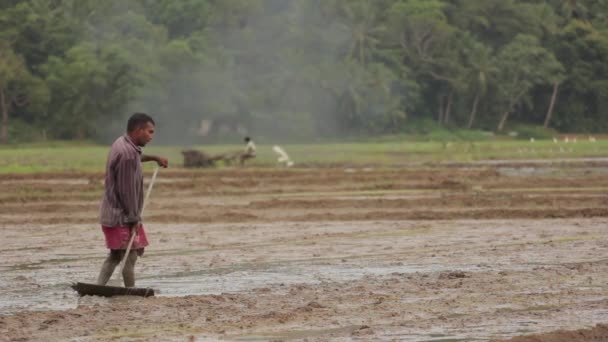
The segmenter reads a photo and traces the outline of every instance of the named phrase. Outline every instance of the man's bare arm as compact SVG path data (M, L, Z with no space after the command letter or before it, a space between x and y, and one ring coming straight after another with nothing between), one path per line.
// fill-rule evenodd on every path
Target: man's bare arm
M168 167L168 159L161 157L158 156L142 155L141 161L144 162L154 161L157 162L158 165L164 168Z

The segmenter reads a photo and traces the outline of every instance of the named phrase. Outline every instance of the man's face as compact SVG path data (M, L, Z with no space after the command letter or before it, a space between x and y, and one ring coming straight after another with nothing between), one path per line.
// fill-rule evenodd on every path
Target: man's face
M147 121L146 125L136 130L137 144L138 145L143 147L153 139L155 132L155 127L152 123L148 122Z

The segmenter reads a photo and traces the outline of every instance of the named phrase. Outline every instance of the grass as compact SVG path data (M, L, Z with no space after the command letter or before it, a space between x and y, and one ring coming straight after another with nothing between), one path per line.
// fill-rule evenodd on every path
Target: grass
M597 157L607 156L608 139L595 142L581 141L574 143L555 142L547 140L533 142L518 140L493 140L473 142L459 142L405 141L393 140L389 141L346 143L292 144L282 146L297 165L354 166L369 166L385 167L395 165L408 165L424 163L453 162L466 162L480 160L501 160ZM103 172L109 147L90 143L68 142L51 142L47 144L17 145L0 147L0 173L7 174L54 172ZM184 148L176 146L167 147L151 145L144 153L168 157L172 165L181 166L183 160L180 151ZM258 167L276 166L276 158L270 145L258 144L258 157L249 163ZM211 145L195 147L212 154L242 149L242 145ZM146 168L150 170L152 166L147 164Z

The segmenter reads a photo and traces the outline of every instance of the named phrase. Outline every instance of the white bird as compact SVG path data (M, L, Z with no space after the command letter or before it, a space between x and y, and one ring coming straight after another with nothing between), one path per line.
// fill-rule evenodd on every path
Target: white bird
M589 141L592 142L596 142L596 138L592 136L589 136Z
M557 137L556 139L554 136L553 141L554 143L558 143Z
M294 163L289 157L285 151L279 146L278 145L274 145L272 149L275 153L279 155L278 159L276 160L280 163L284 163L287 165L286 166L290 167L294 165Z
M536 142L535 141L535 140L532 136L530 139L531 144L532 143Z

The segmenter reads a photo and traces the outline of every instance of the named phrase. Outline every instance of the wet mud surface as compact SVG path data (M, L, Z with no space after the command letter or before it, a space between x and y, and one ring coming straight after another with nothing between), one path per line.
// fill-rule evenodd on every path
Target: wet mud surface
M106 252L96 217L102 186L102 174L0 175L0 225L3 247L0 251L0 341L72 340L76 341L219 340L255 341L278 340L338 341L351 340L452 341L523 339L522 335L552 333L537 341L596 341L605 334L608 321L608 250L607 169L601 160L576 164L464 165L393 169L353 168L280 170L244 169L209 171L162 170L146 210L146 231L151 244L136 266L137 287L153 287L160 293L154 299L77 297L68 286L74 281L94 282ZM110 282L120 284L118 274Z

